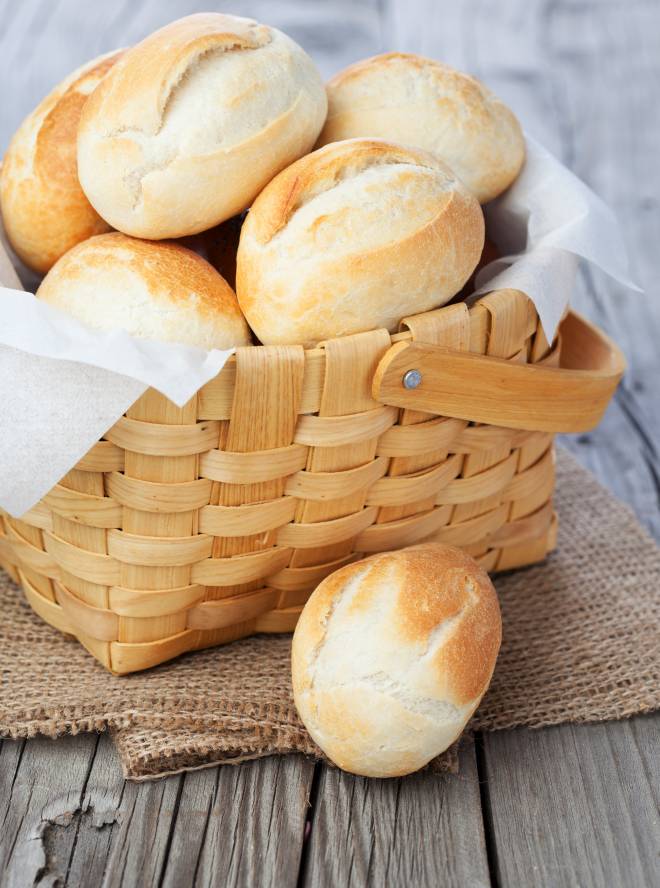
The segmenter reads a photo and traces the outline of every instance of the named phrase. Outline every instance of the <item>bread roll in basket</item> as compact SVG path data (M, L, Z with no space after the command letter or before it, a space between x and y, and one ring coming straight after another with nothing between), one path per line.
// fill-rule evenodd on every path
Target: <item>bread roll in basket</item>
M624 360L614 344L576 314L568 314L554 343L547 343L532 302L518 290L500 290L482 297L471 307L458 303L406 319L395 335L382 329L331 340L318 347L264 346L239 348L220 373L181 408L149 389L60 482L20 520L0 514L0 562L21 586L34 610L59 630L72 634L113 673L128 673L152 666L183 653L260 632L291 632L307 597L326 575L368 553L395 549L429 538L464 548L489 572L542 560L555 544L553 432L590 429L598 421L620 377Z

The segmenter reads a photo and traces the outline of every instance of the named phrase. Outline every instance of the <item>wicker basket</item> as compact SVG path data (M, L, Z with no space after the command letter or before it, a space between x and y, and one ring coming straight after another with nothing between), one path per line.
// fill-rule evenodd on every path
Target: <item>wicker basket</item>
M45 621L74 636L111 671L122 674L149 667L191 650L225 642L256 632L291 631L308 596L324 576L365 553L394 549L428 538L463 547L492 572L540 561L555 544L553 432L586 430L598 421L622 373L623 359L612 342L576 315L567 315L555 344L548 345L531 301L517 290L500 290L485 296L469 309L461 303L407 319L396 336L380 330L330 341L307 352L300 347L245 347L182 409L149 389L45 498L20 520L0 514L0 561L21 585L30 604Z

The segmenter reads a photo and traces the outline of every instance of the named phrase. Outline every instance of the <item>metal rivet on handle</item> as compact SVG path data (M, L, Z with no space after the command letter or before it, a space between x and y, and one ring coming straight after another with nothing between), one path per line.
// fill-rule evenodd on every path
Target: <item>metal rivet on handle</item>
M405 389L415 389L422 383L422 375L420 371L416 369L411 369L404 374L402 382Z

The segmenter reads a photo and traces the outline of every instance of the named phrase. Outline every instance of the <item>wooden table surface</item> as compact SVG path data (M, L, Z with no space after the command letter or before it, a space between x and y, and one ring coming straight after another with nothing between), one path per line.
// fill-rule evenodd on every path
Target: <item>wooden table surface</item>
M359 779L294 756L216 768L144 784L124 783L108 737L86 735L55 741L3 742L0 749L0 881L2 885L169 886L203 885L554 886L647 886L660 884L660 841L658 812L660 715L616 723L482 734L463 746L459 776L418 775L390 782ZM635 276L648 294L632 294L592 270L583 270L574 303L616 337L627 353L630 369L598 431L564 442L608 487L633 506L642 522L660 539L660 305L656 293L660 248L660 4L655 0L453 0L238 0L207 5L189 0L0 0L0 151L24 115L69 70L99 53L133 42L170 19L209 7L252 16L284 29L312 53L326 76L358 58L393 48L435 56L480 77L514 108L527 130L554 152L613 207L622 222Z

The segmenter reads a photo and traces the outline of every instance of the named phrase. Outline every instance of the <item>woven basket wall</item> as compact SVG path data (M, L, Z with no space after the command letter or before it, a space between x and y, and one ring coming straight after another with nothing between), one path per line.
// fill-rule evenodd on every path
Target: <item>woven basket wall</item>
M395 337L382 330L334 340L310 351L297 347L245 347L182 409L150 389L71 472L21 521L0 513L0 562L21 585L35 612L62 631L72 634L109 669L120 674L143 669L185 652L254 633L292 631L302 606L322 577L366 553L394 549L428 538L463 547L492 572L538 561L554 546L557 526L551 503L554 479L552 435L471 423L377 403L371 395L375 368L394 340L408 339L520 362L558 364L559 344L549 347L531 302L517 290L490 293L469 309L462 303L408 319Z

